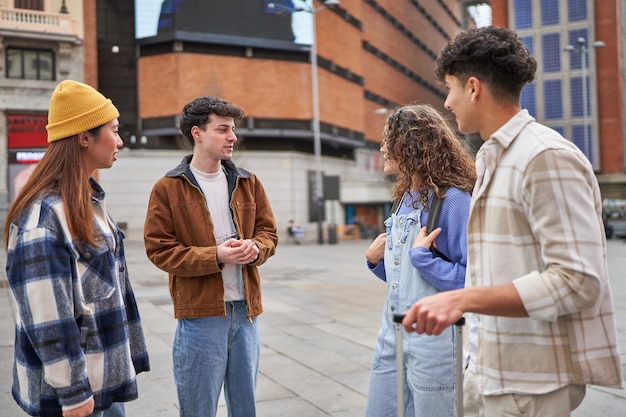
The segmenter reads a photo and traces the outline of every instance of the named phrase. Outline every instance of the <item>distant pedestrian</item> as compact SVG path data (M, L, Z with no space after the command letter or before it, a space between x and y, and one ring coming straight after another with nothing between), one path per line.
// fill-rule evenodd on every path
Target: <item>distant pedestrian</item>
M503 416L566 417L582 402L587 384L622 388L623 379L607 263L606 241L603 228L601 195L593 168L584 154L571 142L555 131L538 123L519 105L522 87L534 80L537 63L516 33L504 28L489 26L462 31L444 47L437 61L437 76L444 82L448 92L444 106L454 113L460 132L467 133L477 132L484 141L476 157L477 181L472 197L468 228L467 288L438 294L418 301L411 308L403 322L407 331L436 335L447 329L464 314L471 313L469 335L470 359L465 378L465 416L498 417Z
M294 243L298 245L301 244L304 231L295 221L296 220L291 219L289 221L287 230L288 234L292 239Z
M385 222L386 232L379 235L367 250L366 257L370 270L387 283L387 297L371 369L366 417L393 417L397 415L396 388L396 342L392 319L394 313L404 312L416 301L426 296L464 287L466 258L466 224L469 211L470 192L474 184L475 174L472 155L462 139L457 136L439 112L429 105L417 104L400 107L393 111L387 120L380 149L383 159L383 172L388 175L394 174L398 177L392 194L398 203L397 208ZM456 372L454 336L452 329L448 329L439 336L431 336L411 334L404 338L404 368L399 370L403 373L404 384L405 416L417 416L455 417L455 376ZM436 229L428 235L426 227L435 193L443 199ZM432 245L440 252L430 251Z
M12 395L24 411L33 416L68 417L124 417L123 403L137 398L136 373L149 370L149 362L137 307L128 274L123 243L124 234L105 209L103 188L90 176L95 170L111 168L123 143L119 135L118 111L111 101L90 86L66 79L57 85L51 99L47 126L49 147L11 206L6 219L4 236L7 247L7 276L17 308L15 351Z
M228 101L213 97L199 97L186 105L182 111L180 129L193 146L193 153L183 158L182 162L153 185L144 230L146 250L149 259L159 268L169 273L170 287L175 317L178 321L173 348L173 364L181 417L212 417L216 415L220 392L223 386L229 417L254 417L256 413L255 391L259 364L260 349L257 316L262 313L260 276L258 268L274 254L278 240L273 212L260 180L253 174L235 165L231 160L235 141L235 120L243 117L243 110Z

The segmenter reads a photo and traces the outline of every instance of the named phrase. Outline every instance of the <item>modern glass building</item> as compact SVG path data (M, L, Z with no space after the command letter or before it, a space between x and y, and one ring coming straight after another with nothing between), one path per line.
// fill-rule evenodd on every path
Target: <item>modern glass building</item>
M493 0L489 2L492 8L494 24L508 27L518 32L538 62L537 80L525 88L522 95L522 105L539 121L553 128L572 141L587 155L598 175L604 194L615 197L626 195L626 182L624 175L624 94L623 50L619 46L623 44L620 15L624 13L624 2L616 0Z

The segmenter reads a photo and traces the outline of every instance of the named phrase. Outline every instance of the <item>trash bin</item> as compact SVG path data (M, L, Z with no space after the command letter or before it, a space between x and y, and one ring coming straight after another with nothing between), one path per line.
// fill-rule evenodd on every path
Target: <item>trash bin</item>
M337 225L335 224L329 224L328 229L328 243L331 244L336 244L337 242Z

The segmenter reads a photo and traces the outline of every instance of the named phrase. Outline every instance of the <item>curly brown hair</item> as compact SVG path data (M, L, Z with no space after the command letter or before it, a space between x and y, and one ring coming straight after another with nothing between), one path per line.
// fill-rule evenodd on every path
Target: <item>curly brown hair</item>
M388 160L398 164L399 170L393 192L394 199L399 200L408 190L417 190L422 196L422 203L427 206L428 191L432 189L443 199L448 187L456 187L471 194L476 178L473 156L465 141L458 137L439 111L427 104L410 104L396 109L389 115L383 133L383 141L381 145L386 147L386 156Z
M504 101L518 101L523 87L534 80L537 63L517 34L509 29L492 26L478 28L474 27L458 34L442 50L437 60L436 75L439 81L444 81L447 74L457 78L464 84L470 76L475 76L485 83L494 97Z

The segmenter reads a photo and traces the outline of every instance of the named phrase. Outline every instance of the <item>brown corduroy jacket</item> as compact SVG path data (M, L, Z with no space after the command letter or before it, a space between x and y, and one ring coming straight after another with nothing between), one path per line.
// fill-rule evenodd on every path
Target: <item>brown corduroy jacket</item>
M169 274L169 286L174 308L175 318L195 318L225 315L224 289L221 272L223 266L217 262L217 243L214 236L213 226L205 197L189 168L190 154L176 168L170 171L154 185L149 202L144 231L144 238L147 256L157 267ZM221 161L227 175L231 211L239 239L252 239L260 250L256 260L250 264L242 266L246 301L248 305L248 318L257 317L263 310L260 277L257 267L265 262L274 254L278 241L274 216L269 202L262 185L255 175L235 166L232 161Z

